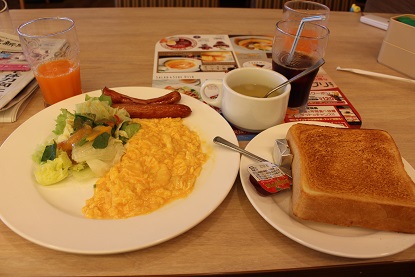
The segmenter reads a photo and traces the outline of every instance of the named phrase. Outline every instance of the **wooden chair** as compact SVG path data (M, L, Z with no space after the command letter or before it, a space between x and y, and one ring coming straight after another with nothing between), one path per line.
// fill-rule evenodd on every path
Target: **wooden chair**
M19 0L20 9L25 9L25 1L23 0ZM49 3L49 0L45 0L45 3Z
M219 0L115 0L115 7L219 7Z
M318 2L323 4L329 7L331 11L349 11L350 7L357 1L355 0L315 0L312 2ZM281 9L283 8L283 4L289 0L251 0L251 7L254 8L260 8L277 9ZM412 0L407 0L410 1Z

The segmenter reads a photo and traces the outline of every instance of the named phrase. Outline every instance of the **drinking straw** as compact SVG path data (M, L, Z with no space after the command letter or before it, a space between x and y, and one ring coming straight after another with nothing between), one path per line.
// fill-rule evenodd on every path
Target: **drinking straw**
M415 84L415 80L399 77L390 75L373 72L357 69L349 68L345 68L337 67L336 69L340 71L347 71L359 74L376 77L390 79L401 81L402 81Z
M287 59L287 63L290 64L293 58L294 53L298 43L298 41L300 37L305 23L308 22L322 20L326 19L324 15L318 15L316 16L306 17L301 20L299 27L295 36L295 38L288 57Z

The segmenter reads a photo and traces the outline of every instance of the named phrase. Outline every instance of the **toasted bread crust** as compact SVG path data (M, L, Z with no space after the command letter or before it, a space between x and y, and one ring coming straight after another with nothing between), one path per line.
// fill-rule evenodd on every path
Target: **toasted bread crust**
M380 130L335 128L304 124L296 124L289 129L287 137L291 150L294 156L292 168L293 176L293 213L300 218L315 221L348 226L358 226L382 230L415 233L415 184L405 171L399 151L391 136L387 132Z

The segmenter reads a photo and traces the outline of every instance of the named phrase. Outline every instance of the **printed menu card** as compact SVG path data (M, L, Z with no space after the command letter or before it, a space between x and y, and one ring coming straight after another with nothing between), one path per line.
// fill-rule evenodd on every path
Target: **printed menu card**
M175 90L193 97L201 101L200 88L204 81L208 79L222 79L226 73L234 69L244 67L254 67L272 69L272 46L273 40L271 36L251 35L175 35L163 38L156 43L155 50L152 86L169 90ZM350 128L360 128L362 122L359 114L340 89L322 68L320 68L310 93L307 112L302 114L293 115L287 114L284 122L307 121L322 121L340 125ZM233 128L239 140L250 140L255 135ZM220 109L214 108L220 113Z

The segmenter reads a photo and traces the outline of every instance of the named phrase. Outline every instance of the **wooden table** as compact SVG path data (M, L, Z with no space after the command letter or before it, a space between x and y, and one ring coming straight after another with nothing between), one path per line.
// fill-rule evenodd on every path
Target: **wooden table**
M25 240L0 222L0 276L31 275L41 276L138 275L164 275L238 273L281 271L317 270L320 274L337 272L341 269L348 268L346 272L378 269L383 270L413 270L415 261L415 246L395 255L373 259L352 259L333 256L315 251L299 244L281 234L266 222L255 210L245 195L238 177L233 188L222 204L205 220L187 232L169 241L147 249L121 254L94 256L70 254L47 249ZM151 86L155 42L166 36L180 34L273 34L275 23L281 16L281 10L196 8L95 8L86 9L11 10L11 15L16 25L37 17L56 16L67 16L75 19L81 46L82 74L83 89L87 92L107 87L128 86ZM415 111L414 107L415 97L414 85L337 71L336 66L357 68L405 77L376 61L385 31L360 23L358 14L346 12L333 12L330 18L331 35L324 68L346 95L360 113L363 121L363 127L385 129L394 137L402 155L411 165L415 167ZM43 108L42 98L39 91L16 123L0 124L0 144L20 125Z

